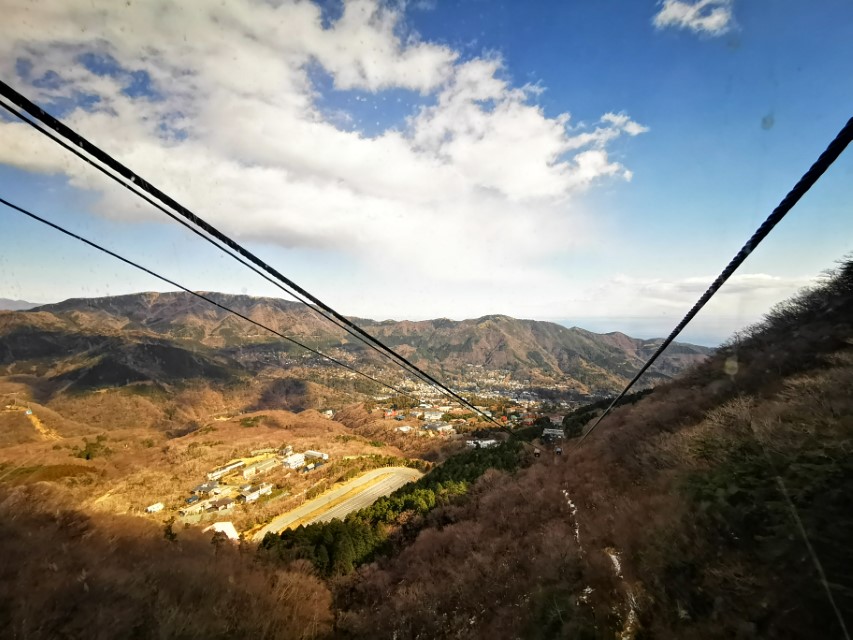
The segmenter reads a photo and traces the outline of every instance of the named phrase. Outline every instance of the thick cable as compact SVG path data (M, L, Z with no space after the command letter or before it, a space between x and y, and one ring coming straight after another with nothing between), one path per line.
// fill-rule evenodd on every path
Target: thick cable
M853 117L847 123L814 163L755 232L705 292L628 384L580 439L575 447L580 446L664 351L762 241L819 179L853 140Z
M502 425L436 379L384 344L318 298L282 274L239 244L134 172L126 166L48 113L4 82L0 81L0 94L63 138L80 148L119 175L155 198L195 225L303 296L318 306L377 347L400 366L414 372L440 390L445 395L502 428ZM37 127L44 134L44 129ZM115 176L110 177L120 182Z
M333 317L328 316L320 309L298 294L272 278L238 255L233 253L227 248L166 208L146 194L135 189L133 185L122 180L118 177L49 130L45 130L27 116L14 108L0 101L0 105L23 122L44 135L127 190L134 195L139 197L187 229L237 261L320 316L351 335L383 357L388 358L386 354ZM405 369L409 374L425 382L414 373Z
M216 301L198 292L194 291L127 258L38 215L0 197L0 203L28 217L54 229L91 247L140 270L164 282L211 304L248 322L308 351L334 364L344 368L386 388L413 400L419 399L389 384L375 378L333 357L323 353L297 340L252 319L239 312Z

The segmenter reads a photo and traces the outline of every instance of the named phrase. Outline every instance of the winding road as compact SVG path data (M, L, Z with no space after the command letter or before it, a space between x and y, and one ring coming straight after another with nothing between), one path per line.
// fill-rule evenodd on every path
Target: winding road
M388 495L400 487L421 477L423 474L417 470L405 467L388 467L368 471L357 478L305 503L299 507L277 517L257 532L252 538L258 542L269 532L278 533L296 523L305 525L318 522L325 522L336 518L343 519L347 514L370 505L380 497Z

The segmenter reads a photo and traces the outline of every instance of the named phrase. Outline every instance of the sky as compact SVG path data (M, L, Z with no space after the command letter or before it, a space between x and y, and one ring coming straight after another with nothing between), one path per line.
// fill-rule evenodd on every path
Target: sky
M846 0L710 0L521 2L504 0L312 1L147 2L5 0L0 33L0 78L344 314L381 319L467 318L499 313L645 337L665 336L853 114L853 6ZM70 228L195 290L279 296L281 292L6 113L0 116L0 196ZM847 151L682 335L683 339L714 345L817 277L853 249L853 152ZM0 297L42 302L172 288L0 206Z

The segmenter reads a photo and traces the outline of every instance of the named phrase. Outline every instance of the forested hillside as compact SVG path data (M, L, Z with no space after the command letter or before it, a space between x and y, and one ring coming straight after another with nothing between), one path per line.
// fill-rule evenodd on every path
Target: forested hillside
M191 375L184 364L195 358L204 369L195 375L237 375L270 366L287 367L289 358L301 357L305 352L251 324L187 293L143 293L103 298L75 299L39 307L34 311L0 314L0 365L15 366L9 371L20 372L35 364L37 371L48 372L39 359L59 349L67 353L68 363L97 369L84 380L100 380L113 385L146 377L168 381ZM499 373L498 379L562 386L578 392L612 392L629 379L658 345L660 341L636 339L620 333L600 334L550 323L495 315L470 320L382 321L356 319L367 331L437 376L466 379L472 366ZM278 299L210 293L210 298L268 327L361 366L387 366L376 353L298 303ZM704 347L681 343L673 345L650 374L649 381L664 380L703 360L712 351Z
M822 283L773 310L762 323L741 333L697 369L619 406L582 446L568 442L561 457L545 446L535 458L530 445L512 440L494 450L475 450L438 466L422 480L340 522L312 526L267 539L260 549L246 541L237 549L218 537L211 542L190 531L141 524L131 518L89 515L65 503L63 491L42 482L19 484L12 477L0 486L0 522L14 563L3 564L0 622L13 638L139 637L376 638L841 638L839 617L853 617L853 508L853 397L853 262L847 262ZM602 406L578 410L566 423L587 428Z
M850 455L853 433L853 262L847 262L821 285L779 306L761 323L738 336L700 368L632 404L619 407L584 444L561 457L547 457L514 475L491 471L475 486L471 500L447 508L440 525L427 529L395 559L364 568L345 586L339 625L354 637L389 637L658 638L819 638L843 637L833 603L847 620L853 619L853 555L848 541L853 535L853 466ZM819 559L828 581L825 585L816 564Z

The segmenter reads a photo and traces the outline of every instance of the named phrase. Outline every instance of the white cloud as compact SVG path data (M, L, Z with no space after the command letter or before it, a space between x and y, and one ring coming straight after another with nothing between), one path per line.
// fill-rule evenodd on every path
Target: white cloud
M548 115L534 102L542 87L513 85L500 57L465 58L447 46L426 42L407 29L402 11L373 0L349 0L339 18L325 25L319 7L306 1L209 3L204 1L115 3L109 0L66 0L40 3L7 1L0 29L0 74L42 104L78 104L63 119L171 195L231 234L288 247L316 247L345 251L372 269L393 262L402 280L428 276L436 280L522 282L521 276L548 278L538 267L541 258L585 241L592 224L574 208L571 198L603 180L630 180L632 172L611 157L610 148L620 136L635 136L648 130L622 113L606 113L592 127L573 125L569 113ZM29 170L65 174L71 185L93 195L95 212L122 219L159 215L18 123L0 122L0 161ZM386 89L409 90L416 99L409 117L371 136L347 125L345 93L332 110L323 110L315 73L327 73L336 88L380 105ZM495 261L495 252L512 246L513 261ZM143 77L150 78L150 91L133 90Z
M654 279L617 275L588 293L589 299L603 301L604 306L598 306L590 315L602 316L611 313L619 313L619 306L623 309L629 308L639 316L653 313L681 311L685 313L706 290L714 280L715 276L690 277L678 279ZM703 314L730 316L744 315L750 318L756 318L767 311L772 305L789 297L801 288L814 283L814 277L782 277L759 273L734 274L707 305ZM610 306L614 301L618 301L615 306Z
M734 21L732 9L733 0L663 0L660 10L654 17L653 22L656 27L660 29L670 27L689 29L697 33L702 33L714 36L722 35L732 28Z

